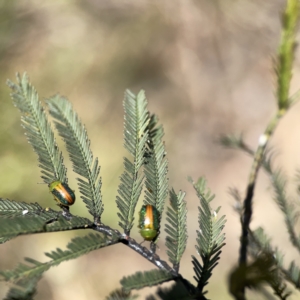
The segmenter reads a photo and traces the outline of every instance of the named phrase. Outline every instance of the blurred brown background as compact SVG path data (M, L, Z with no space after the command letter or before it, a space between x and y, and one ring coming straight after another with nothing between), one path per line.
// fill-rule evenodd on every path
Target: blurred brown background
M43 2L35 0L19 1L11 0L0 2L0 179L0 197L22 201L37 202L46 207L57 208L45 185L36 184L41 181L36 156L27 142L20 124L20 113L13 107L5 81L9 78L15 82L15 72L27 71L42 100L58 92L71 99L88 131L93 152L100 159L105 209L102 222L117 228L115 196L122 169L122 157L127 154L123 149L123 114L122 101L126 87L136 93L145 88L150 110L158 115L165 128L165 140L169 163L170 186L187 192L189 241L181 265L180 273L193 282L191 255L196 255L195 244L198 200L186 179L189 174L195 179L205 174L209 186L216 195L214 207L222 206L221 214L227 214L226 241L219 266L215 270L208 286L209 299L232 299L228 292L227 283L228 273L238 260L240 228L238 217L231 208L235 201L228 195L228 187L236 187L244 193L252 160L241 153L225 149L216 142L220 134L243 133L247 142L255 149L260 134L277 108L274 94L275 80L272 63L280 37L280 13L286 1L215 0L177 1L118 0L54 1ZM94 252L79 259L64 263L46 273L39 284L36 299L102 299L118 286L121 278L138 270L149 270L154 266L123 245L117 245ZM48 261L43 253L59 247L64 249L70 238L87 232L74 231L20 237L0 246L0 269L12 268L26 256L42 261ZM286 253L286 262L299 257L288 241L283 217L272 200L269 180L261 171L256 191L252 227L262 225L278 247ZM297 202L295 170L300 164L299 114L300 106L296 104L280 124L270 144L276 148L276 165L281 166L290 181L289 192ZM296 59L291 94L299 88L299 63ZM85 207L78 199L76 205L71 209L72 213L88 217ZM68 163L70 185L77 190L70 163ZM158 254L166 259L163 233ZM6 284L0 283L0 298L4 297L8 289ZM155 289L138 291L141 300ZM142 241L135 226L132 235ZM250 292L249 299L263 299ZM300 299L296 292L292 299Z

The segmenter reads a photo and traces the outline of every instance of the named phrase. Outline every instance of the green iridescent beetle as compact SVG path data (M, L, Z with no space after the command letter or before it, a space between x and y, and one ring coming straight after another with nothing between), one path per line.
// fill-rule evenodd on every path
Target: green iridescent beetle
M48 185L50 191L53 195L56 202L57 201L60 205L67 206L73 205L75 201L75 195L73 191L67 184L62 182L58 180L55 180Z
M153 206L148 204L149 205L143 205L139 213L139 223L140 233L143 238L148 241L152 241L153 240L157 237L159 230L159 213L157 209Z

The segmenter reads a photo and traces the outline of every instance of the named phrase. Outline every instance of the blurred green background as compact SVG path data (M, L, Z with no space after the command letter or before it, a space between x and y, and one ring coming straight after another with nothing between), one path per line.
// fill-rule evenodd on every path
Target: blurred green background
M28 73L42 100L58 92L70 99L87 129L95 156L99 156L103 186L102 194L105 207L102 222L117 228L115 198L125 152L123 148L123 114L122 101L126 87L136 93L145 88L150 110L158 115L165 128L165 142L169 164L169 185L187 192L189 241L179 272L193 282L191 255L195 255L198 199L186 179L189 174L195 179L205 174L209 186L216 195L214 206L222 206L221 214L226 214L228 219L225 229L227 240L220 261L208 286L209 299L232 299L228 292L227 278L231 268L237 263L240 231L239 219L232 209L234 201L228 194L228 187L236 187L244 193L252 161L243 154L223 149L216 141L221 134L242 133L252 147L256 147L259 135L276 109L274 93L274 73L272 63L280 37L280 14L285 1L216 0L178 1L119 0L53 1L44 2L33 0L21 1L0 1L0 178L0 197L29 202L37 202L46 207L57 208L45 185L37 184L41 181L36 156L27 142L20 124L19 111L13 107L5 81L9 78L15 82L15 71ZM138 270L149 270L154 266L123 245L117 245L93 252L77 260L64 263L46 273L39 284L36 299L102 299L118 286L121 278ZM20 237L0 246L0 269L12 268L26 256L42 261L48 261L43 253L65 246L72 237L86 232L73 231ZM299 259L288 240L283 218L272 199L268 178L261 171L255 196L253 228L261 224L272 237L275 244L286 253L285 260ZM300 165L299 105L295 105L281 123L271 143L276 149L276 165L281 165L291 182L289 192L298 201L296 193L295 168ZM299 88L299 60L296 58L292 88L292 93ZM85 207L78 199L71 213L88 216ZM70 186L78 192L72 168L66 156ZM163 233L159 243L159 255L166 259ZM8 289L6 284L0 282L0 298L4 297ZM146 289L137 293L143 298L155 289ZM135 226L132 235L142 241ZM248 299L262 299L252 293ZM300 299L297 293L290 299Z

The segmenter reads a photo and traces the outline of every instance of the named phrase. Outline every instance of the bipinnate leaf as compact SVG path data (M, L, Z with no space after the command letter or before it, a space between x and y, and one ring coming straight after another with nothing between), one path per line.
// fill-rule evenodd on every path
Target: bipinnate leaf
M51 258L50 262L42 263L30 258L25 258L26 264L19 264L15 269L11 270L4 271L0 271L0 279L2 276L2 280L9 281L15 281L24 278L30 279L31 278L35 278L40 276L52 266L56 266L63 262L79 257L92 251L109 245L112 241L104 237L99 234L90 234L83 237L77 237L71 240L71 241L67 246L68 250L62 250L58 248L56 250L46 254L47 257Z
M177 194L175 192L173 188L170 192L170 205L167 209L166 216L167 214L166 222L166 226L165 230L167 234L166 241L167 253L170 261L173 265L174 269L179 270L179 264L182 256L185 250L187 243L187 221L186 223L187 216L187 212L186 203L184 199L185 193L181 191Z
M197 287L202 292L204 287L207 283L212 274L213 269L215 268L220 258L221 249L224 245L225 235L222 231L225 225L226 220L224 215L219 219L217 218L217 214L220 209L214 210L211 208L210 203L214 198L209 189L206 188L206 180L202 177L195 183L190 177L189 180L193 185L199 199L200 199L199 214L198 223L199 221L199 231L197 231L197 242L196 249L201 258L202 263L198 261L196 257L192 256L192 262L194 266L194 270L196 275L194 278L198 283Z
M41 104L37 93L34 87L30 84L29 79L25 72L22 77L17 73L17 85L9 80L7 82L12 91L11 95L14 105L20 110L22 125L25 129L25 133L29 142L38 156L39 166L41 168L42 176L41 176L45 183L49 184L56 179L67 183L66 173L66 169L63 163L63 159L62 154L59 150L55 140L54 135L49 122L46 116L44 109Z
M132 163L128 158L124 158L124 164L125 170L120 179L120 183L118 191L119 194L116 199L117 206L119 210L118 215L120 219L119 225L124 229L125 234L129 235L130 231L133 226L135 208L143 187L143 182L144 178L141 174L141 168L144 162L145 146L146 142L148 139L148 127L149 119L148 117L147 102L144 91L140 91L137 96L136 96L127 90L125 94L124 103L125 116L124 129L124 145L125 147L133 157L134 161Z
M46 223L43 219L36 217L27 217L29 218L21 217L14 217L16 218L8 219L0 219L0 237L6 237L15 236L23 234L27 234L34 233L43 232L45 231L44 227Z
M123 278L120 282L122 286L125 291L129 291L135 289L140 289L144 287L148 287L160 284L167 281L171 280L173 277L170 273L163 270L158 270L154 269L154 270L143 272L138 272L134 274L127 277L123 277Z
M9 238L14 237L20 235L38 233L45 232L49 232L69 230L78 229L84 229L89 227L93 224L89 219L80 217L74 216L70 219L65 218L58 213L54 219L51 214L47 219L39 217L35 217L31 216L27 217L25 216L21 217L17 217L9 219L0 219L0 237L3 238L7 237Z
M101 215L103 211L103 206L101 192L101 188L102 184L100 175L100 167L98 164L98 158L93 159L93 155L90 146L90 142L85 128L81 122L77 114L73 109L71 103L65 98L59 95L56 95L48 100L47 103L49 107L50 113L55 119L55 125L60 135L65 142L71 160L73 164L73 170L84 179L78 178L78 183L82 198L91 215L93 215L96 222L100 222Z
M28 203L5 199L0 198L0 217L3 218L11 218L23 216L27 217L32 216L38 216L47 220L48 218L52 218L56 216L58 212L51 210L46 210L41 207L38 203Z
M168 168L168 163L165 157L166 151L162 140L164 133L162 125L157 125L158 121L157 117L153 113L150 117L148 128L148 139L146 145L144 168L145 180L145 198L144 203L152 205L156 207L159 212L161 218L163 211L165 202L168 192L168 180L167 176Z

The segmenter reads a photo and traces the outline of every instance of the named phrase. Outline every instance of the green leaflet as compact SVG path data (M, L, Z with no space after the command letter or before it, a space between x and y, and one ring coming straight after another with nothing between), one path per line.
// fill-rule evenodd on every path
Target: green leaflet
M59 265L60 263L68 260L73 259L97 249L110 245L113 241L108 239L104 237L99 234L90 234L84 237L77 237L71 240L71 241L67 246L67 250L62 250L58 248L57 250L46 254L51 260L45 263L41 263L33 259L29 258L25 258L27 264L20 264L13 270L4 271L0 271L0 276L6 281L14 281L19 280L23 278L30 279L36 278L41 276L43 272L47 271L50 267Z
M198 222L199 224L199 231L197 231L197 242L196 249L201 258L202 263L199 262L196 257L192 257L192 262L196 276L193 278L198 282L197 288L202 292L204 288L212 274L212 270L216 267L220 258L221 249L224 245L225 235L222 231L225 225L226 220L224 215L219 219L217 219L217 214L220 209L220 207L215 211L211 208L210 203L214 198L209 189L206 188L206 180L202 177L195 183L190 177L189 180L193 185L198 197L200 201Z
M82 124L77 114L73 109L71 103L64 97L57 95L48 100L47 103L49 105L50 113L55 119L55 125L60 135L64 140L71 160L73 164L73 170L85 179L78 178L79 189L81 193L81 197L89 210L90 214L94 216L96 223L99 222L104 209L103 206L101 192L101 188L102 184L100 175L100 167L98 164L98 158L93 159L93 155L90 146L90 142L85 128Z
M148 127L149 119L148 117L147 102L144 91L140 91L138 95L136 96L129 91L126 91L123 105L124 105L125 114L124 131L124 146L132 156L134 161L132 162L128 159L124 157L124 164L125 170L120 179L120 183L118 191L119 194L116 198L117 206L119 210L118 215L120 219L119 225L124 229L125 234L129 235L133 225L135 208L143 187L144 178L140 173L144 162L145 146L148 139Z
M138 272L130 276L126 277L123 278L120 282L125 291L129 291L133 289L140 289L147 286L153 286L170 280L174 277L171 274L165 271L161 270L155 270L157 269L149 271L143 272Z
M25 72L22 77L17 73L17 85L8 80L7 83L12 91L11 95L14 105L21 111L21 121L26 133L27 138L29 142L38 156L39 164L43 175L41 176L44 182L48 184L54 180L57 179L63 182L67 182L66 173L66 169L63 163L63 157L56 143L52 129L41 104L37 93L34 87L30 84L29 79Z
M148 127L148 139L146 145L144 168L145 179L145 197L144 204L150 204L156 207L159 212L161 218L163 211L165 202L168 192L168 180L167 176L168 168L168 163L165 157L166 153L163 141L162 140L164 134L162 125L157 126L158 120L156 116L151 114Z
M46 219L50 217L54 217L57 213L52 210L47 211L42 208L38 203L29 203L21 202L5 199L0 198L0 217L3 218L11 218L21 216L39 216Z
M93 223L91 221L85 218L74 216L69 220L66 219L58 214L55 218L49 215L48 219L37 217L31 217L33 216L25 217L17 217L9 219L0 219L0 238L5 238L3 237L9 238L20 235L36 233L45 232L49 232L69 230L77 229L82 228L82 229L90 227Z
M178 271L181 258L185 250L187 243L187 222L186 224L187 213L186 202L184 201L185 193L180 191L177 195L173 189L170 192L170 207L167 207L166 217L166 226L165 230L167 234L166 241L167 253L170 261L173 265L174 268Z

